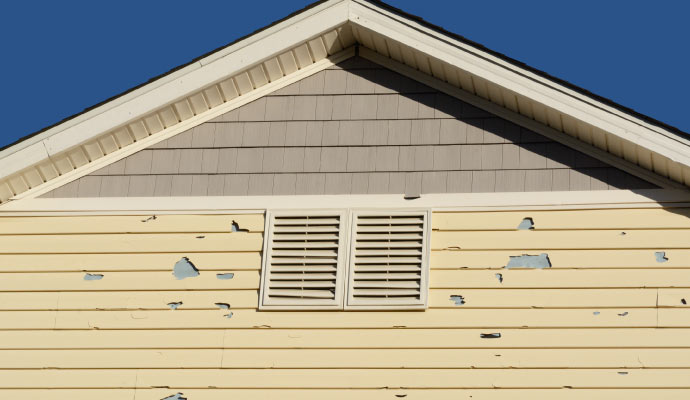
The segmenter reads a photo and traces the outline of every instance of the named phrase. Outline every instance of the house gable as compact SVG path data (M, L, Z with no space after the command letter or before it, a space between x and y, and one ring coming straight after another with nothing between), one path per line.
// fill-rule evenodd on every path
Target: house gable
M360 57L353 57L125 158L45 194L44 197L121 197L250 195L502 192L631 189L652 188L656 186L585 154Z

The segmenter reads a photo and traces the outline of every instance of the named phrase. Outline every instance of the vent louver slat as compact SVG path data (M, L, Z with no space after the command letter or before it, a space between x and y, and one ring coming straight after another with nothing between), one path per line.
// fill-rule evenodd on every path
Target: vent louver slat
M341 288L340 277L342 273L342 252L343 242L341 238L343 215L337 213L309 215L283 215L276 213L270 215L270 223L266 248L265 266L262 284L262 305L275 308L288 307L292 309L302 306L310 308L317 307L336 307L341 305Z
M426 247L427 213L421 212L365 213L355 213L353 217L353 228L351 244L348 296L348 306L379 307L424 307L426 300Z

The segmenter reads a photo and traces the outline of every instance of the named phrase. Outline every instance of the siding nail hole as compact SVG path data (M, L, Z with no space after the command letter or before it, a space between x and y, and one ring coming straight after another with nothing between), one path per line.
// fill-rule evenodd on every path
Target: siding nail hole
M450 297L450 301L453 301L456 306L463 305L466 303L463 295L451 295Z
M215 305L221 309L225 309L226 310L230 309L230 305L227 303L215 303Z
M480 336L480 338L487 339L492 339L501 338L501 333L481 333Z
M250 230L246 229L241 229L236 221L233 220L231 224L231 232L247 232Z
M496 273L495 276L498 280L500 284L501 283L503 282L503 275L500 273Z
M627 316L628 314L628 312L625 312L617 314L619 316Z
M659 263L663 263L668 261L668 259L664 251L659 251L661 252L655 252L655 257L657 262Z
M525 217L520 223L517 228L519 230L534 230L534 222L532 218L530 217Z
M182 257L174 266L173 271L173 275L179 280L200 275L199 271L187 257Z
M234 275L234 273L220 273L216 274L217 279L222 280L226 280L233 279Z
M171 310L177 310L179 306L180 306L184 303L181 301L179 302L172 302L167 304Z
M166 397L161 399L162 400L187 400L187 398L185 397L183 397L183 393L179 392L178 393Z
M96 274L86 273L83 279L86 281L92 281L99 280L103 279L104 275L102 274Z
M153 215L145 219L141 220L141 222L145 222L143 223L150 221L158 219L156 215Z

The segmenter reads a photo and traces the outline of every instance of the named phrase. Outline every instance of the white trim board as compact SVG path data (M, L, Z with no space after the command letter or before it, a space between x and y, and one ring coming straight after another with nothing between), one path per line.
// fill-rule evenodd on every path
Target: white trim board
M401 195L328 195L260 196L214 196L198 197L84 198L55 199L49 198L24 199L20 202L10 202L0 206L0 216L33 215L133 215L201 213L209 214L229 212L238 213L255 213L270 209L291 209L296 210L334 208L430 208L436 211L532 210L563 209L645 208L682 207L690 205L690 192L662 189L631 190L547 192L483 193L448 194L425 194L415 200L407 200Z

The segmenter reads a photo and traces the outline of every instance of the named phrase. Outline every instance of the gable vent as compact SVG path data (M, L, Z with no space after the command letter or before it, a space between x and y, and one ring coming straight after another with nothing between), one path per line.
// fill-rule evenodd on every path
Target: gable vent
M427 240L428 213L425 211L401 212L357 212L353 213L348 290L348 306L371 308L424 308L426 304L427 290L428 245Z
M307 308L321 307L326 308L337 308L342 306L342 276L344 252L343 233L344 212L298 214L273 212L269 215L268 237L266 241L262 284L261 305L270 308L288 307L294 309L303 306Z

